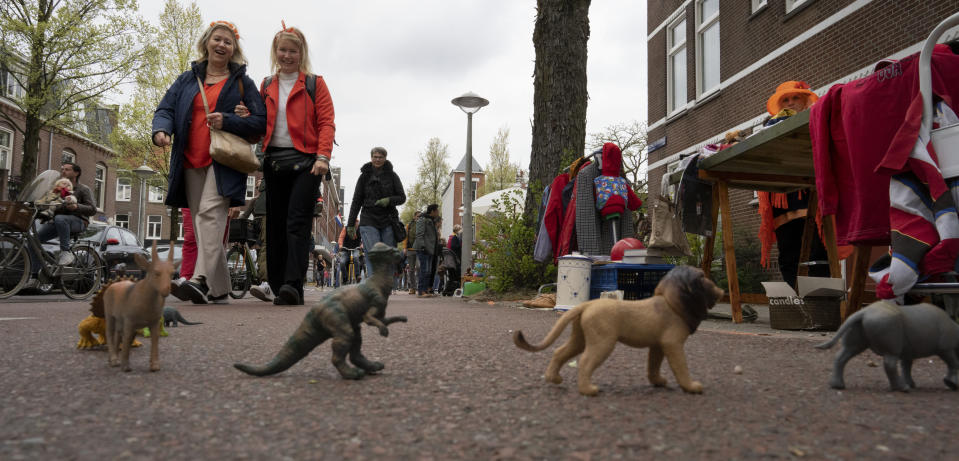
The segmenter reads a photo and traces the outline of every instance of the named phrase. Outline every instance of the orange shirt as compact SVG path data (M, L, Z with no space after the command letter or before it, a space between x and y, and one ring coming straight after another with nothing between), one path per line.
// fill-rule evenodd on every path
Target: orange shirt
M190 126L189 139L185 151L185 168L200 168L210 165L213 161L209 154L210 138L210 133L206 118L206 114L201 94L197 92L192 104L192 121ZM204 85L204 90L211 112L215 110L217 99L227 80L224 79L212 85Z

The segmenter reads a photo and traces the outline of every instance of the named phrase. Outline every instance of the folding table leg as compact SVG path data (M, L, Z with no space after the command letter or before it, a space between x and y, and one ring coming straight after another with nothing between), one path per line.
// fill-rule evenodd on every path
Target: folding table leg
M726 181L722 180L717 180L721 212L723 217L722 222L722 226L728 285L732 316L734 323L743 323L742 312L740 302L740 294L737 271L731 213L728 194L728 185Z
M852 281L849 298L847 302L842 304L840 309L841 320L843 321L861 308L861 303L871 252L872 247L868 245L856 245L852 256L853 262L851 273Z

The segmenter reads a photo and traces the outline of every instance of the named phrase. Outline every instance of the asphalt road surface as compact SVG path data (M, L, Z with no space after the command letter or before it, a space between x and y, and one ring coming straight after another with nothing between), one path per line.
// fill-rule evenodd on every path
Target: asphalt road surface
M846 391L832 390L825 386L835 351L820 351L811 347L826 337L817 333L783 333L761 325L743 326L708 320L686 344L691 375L705 385L704 395L683 394L664 365L669 388L653 388L646 380L646 351L619 346L593 377L602 392L596 397L582 397L575 389L575 366L563 367L564 384L547 384L541 377L555 346L537 354L521 351L512 344L511 331L522 328L531 341L539 341L559 316L554 312L522 309L511 303L491 305L452 298L419 299L401 293L390 298L388 315L407 315L410 323L393 324L386 339L370 327L364 327L364 354L387 365L383 373L358 381L343 381L332 367L328 341L286 372L261 379L234 370L233 362L266 363L304 317L306 307L276 307L248 297L226 306L197 306L168 299L188 319L204 325L172 327L160 343L161 371L148 372L149 344L132 352L130 374L108 367L106 351L77 351L76 324L87 315L87 303L59 302L59 297L17 297L0 303L0 459L420 459L424 460L571 459L955 459L959 421L959 395L942 385L946 367L937 357L917 362L913 373L919 388L908 394L890 392L878 357L868 352L852 360L846 370ZM322 295L308 288L308 302Z

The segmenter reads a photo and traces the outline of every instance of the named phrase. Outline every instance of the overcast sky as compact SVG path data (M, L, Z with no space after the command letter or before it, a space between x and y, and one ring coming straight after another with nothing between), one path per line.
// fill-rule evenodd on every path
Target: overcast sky
M323 76L329 86L336 113L336 141L332 165L342 167L347 202L351 198L360 167L369 160L370 148L383 145L407 190L415 179L419 156L432 136L449 146L451 168L466 154L466 115L449 101L470 90L491 101L473 117L473 155L485 169L489 147L499 127L510 128L510 159L528 171L531 142L534 48L535 0L423 0L301 1L197 0L204 22L223 19L238 25L241 46L249 62L248 73L258 83L269 71L269 45L282 20L305 31L313 72ZM646 2L641 0L600 0L592 2L589 13L591 34L588 44L588 92L587 133L593 133L615 123L646 120ZM164 1L139 0L143 18L156 25Z

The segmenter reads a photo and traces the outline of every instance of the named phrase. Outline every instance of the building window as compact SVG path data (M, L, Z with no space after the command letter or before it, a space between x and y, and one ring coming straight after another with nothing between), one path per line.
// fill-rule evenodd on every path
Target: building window
M20 99L25 95L25 91L24 87L18 79L21 78L10 72L4 69L0 69L0 91L2 91L2 95L14 99Z
M119 178L118 176L117 180L116 201L123 201L128 202L131 200L132 192L132 182L130 178Z
M130 225L129 216L128 214L119 214L115 216L115 225L122 228L129 229Z
M788 13L805 4L811 2L811 0L785 0L785 12Z
M477 197L477 195L476 197L478 187L477 186L478 182L478 178L473 178L472 183L472 200L475 201ZM460 179L461 185L461 191L465 191L464 187L464 182L465 182L463 178Z
M63 150L61 156L61 165L65 163L76 163L76 154L69 150Z
M751 12L754 13L756 12L767 5L767 0L751 0L752 6Z
M671 114L685 107L687 100L686 30L686 18L681 18L667 28L667 113Z
M153 203L162 203L164 199L164 192L163 188L156 186L149 186L148 202Z
M178 239L180 240L184 240L184 233L183 228L184 230L184 225L182 219L180 219L178 223L178 229L179 227L178 234Z
M696 4L697 36L696 50L697 54L696 68L697 82L697 97L711 92L719 88L720 82L720 35L719 12L719 0L699 0Z
M105 194L105 184L107 172L107 167L102 164L95 164L94 189L93 191L95 203L97 208L102 210L104 208Z
M255 188L256 178L253 176L247 176L246 187L247 185L245 199L248 200L253 199L255 195Z
M149 215L147 218L147 239L159 239L161 234L162 224L162 216L158 215Z
M13 132L5 128L0 128L0 168L10 170L11 168L11 163L13 148Z

